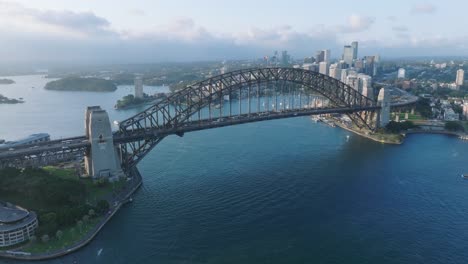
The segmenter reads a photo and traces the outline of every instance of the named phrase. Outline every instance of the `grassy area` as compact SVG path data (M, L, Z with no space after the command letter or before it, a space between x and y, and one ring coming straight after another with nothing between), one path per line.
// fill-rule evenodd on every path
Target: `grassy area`
M378 140L379 141L387 143L392 143L399 144L402 142L403 138L403 136L399 134L380 133L376 133L371 135L369 135L373 138Z
M44 167L43 169L53 175L65 180L71 180L79 182L85 184L86 194L86 199L88 203L95 204L100 200L106 198L107 195L120 191L125 186L126 182L124 179L116 182L108 182L100 186L91 179L80 179L75 173L74 169L64 169L53 167Z
M30 243L22 248L21 251L33 253L44 253L54 251L71 246L77 242L82 239L104 218L102 217L97 217L90 219L87 223L83 223L81 229L77 226L72 226L62 229L63 235L60 239L53 237L47 242L42 242L38 236L36 241Z

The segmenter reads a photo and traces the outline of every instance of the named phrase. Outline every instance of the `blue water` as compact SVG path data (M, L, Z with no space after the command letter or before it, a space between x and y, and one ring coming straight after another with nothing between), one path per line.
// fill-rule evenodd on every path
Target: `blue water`
M374 263L467 263L468 257L468 181L461 179L460 174L468 172L468 145L458 139L440 135L412 135L400 146L384 145L367 140L340 129L314 123L308 118L292 118L189 133L182 138L174 136L168 137L147 156L139 166L145 183L135 196L134 202L125 206L110 222L91 244L78 252L50 263L69 263L76 259L80 263ZM77 122L81 132L82 117L64 111L61 118L49 123L57 134L72 135L74 131L69 127L57 128L62 119ZM0 124L19 126L5 121L4 113L16 114L6 108L1 113ZM36 122L25 117L24 122ZM0 263L19 263L11 260ZM132 110L120 114L132 114Z

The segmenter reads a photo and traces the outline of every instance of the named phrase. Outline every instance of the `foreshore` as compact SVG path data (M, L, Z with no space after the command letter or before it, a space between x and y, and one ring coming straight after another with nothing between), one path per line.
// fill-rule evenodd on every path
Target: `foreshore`
M0 258L5 258L19 260L29 260L34 261L43 260L47 260L60 257L77 251L91 242L105 225L130 198L139 188L142 184L142 178L137 168L135 166L130 172L131 180L127 184L126 188L114 198L110 202L110 208L108 213L104 217L99 224L98 224L87 234L82 239L71 246L50 252L37 254L19 251L11 250L0 252Z
M382 143L387 144L399 145L403 143L403 140L398 141L396 142L380 139L379 139L372 135L368 135L359 131L357 131L348 127L344 125L339 122L335 122L336 125L346 130L356 134L374 141Z

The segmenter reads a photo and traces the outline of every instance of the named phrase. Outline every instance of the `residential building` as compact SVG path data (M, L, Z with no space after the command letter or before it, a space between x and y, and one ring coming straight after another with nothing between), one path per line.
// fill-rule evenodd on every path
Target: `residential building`
M135 98L143 99L142 98L144 97L143 88L143 81L141 76L137 76L134 81L135 89Z
M457 72L456 77L456 85L458 86L462 86L464 83L464 71L463 69L459 69Z

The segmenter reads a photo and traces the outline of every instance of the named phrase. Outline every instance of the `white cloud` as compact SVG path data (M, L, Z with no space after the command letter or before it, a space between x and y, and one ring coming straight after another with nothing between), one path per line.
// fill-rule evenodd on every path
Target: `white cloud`
M429 3L423 3L415 5L411 8L411 10L410 12L413 14L430 14L435 12L436 11L436 7L433 5Z
M365 16L354 14L349 17L348 16L347 22L346 24L338 27L338 31L342 33L355 33L364 31L370 28L375 22L375 18L373 17Z

